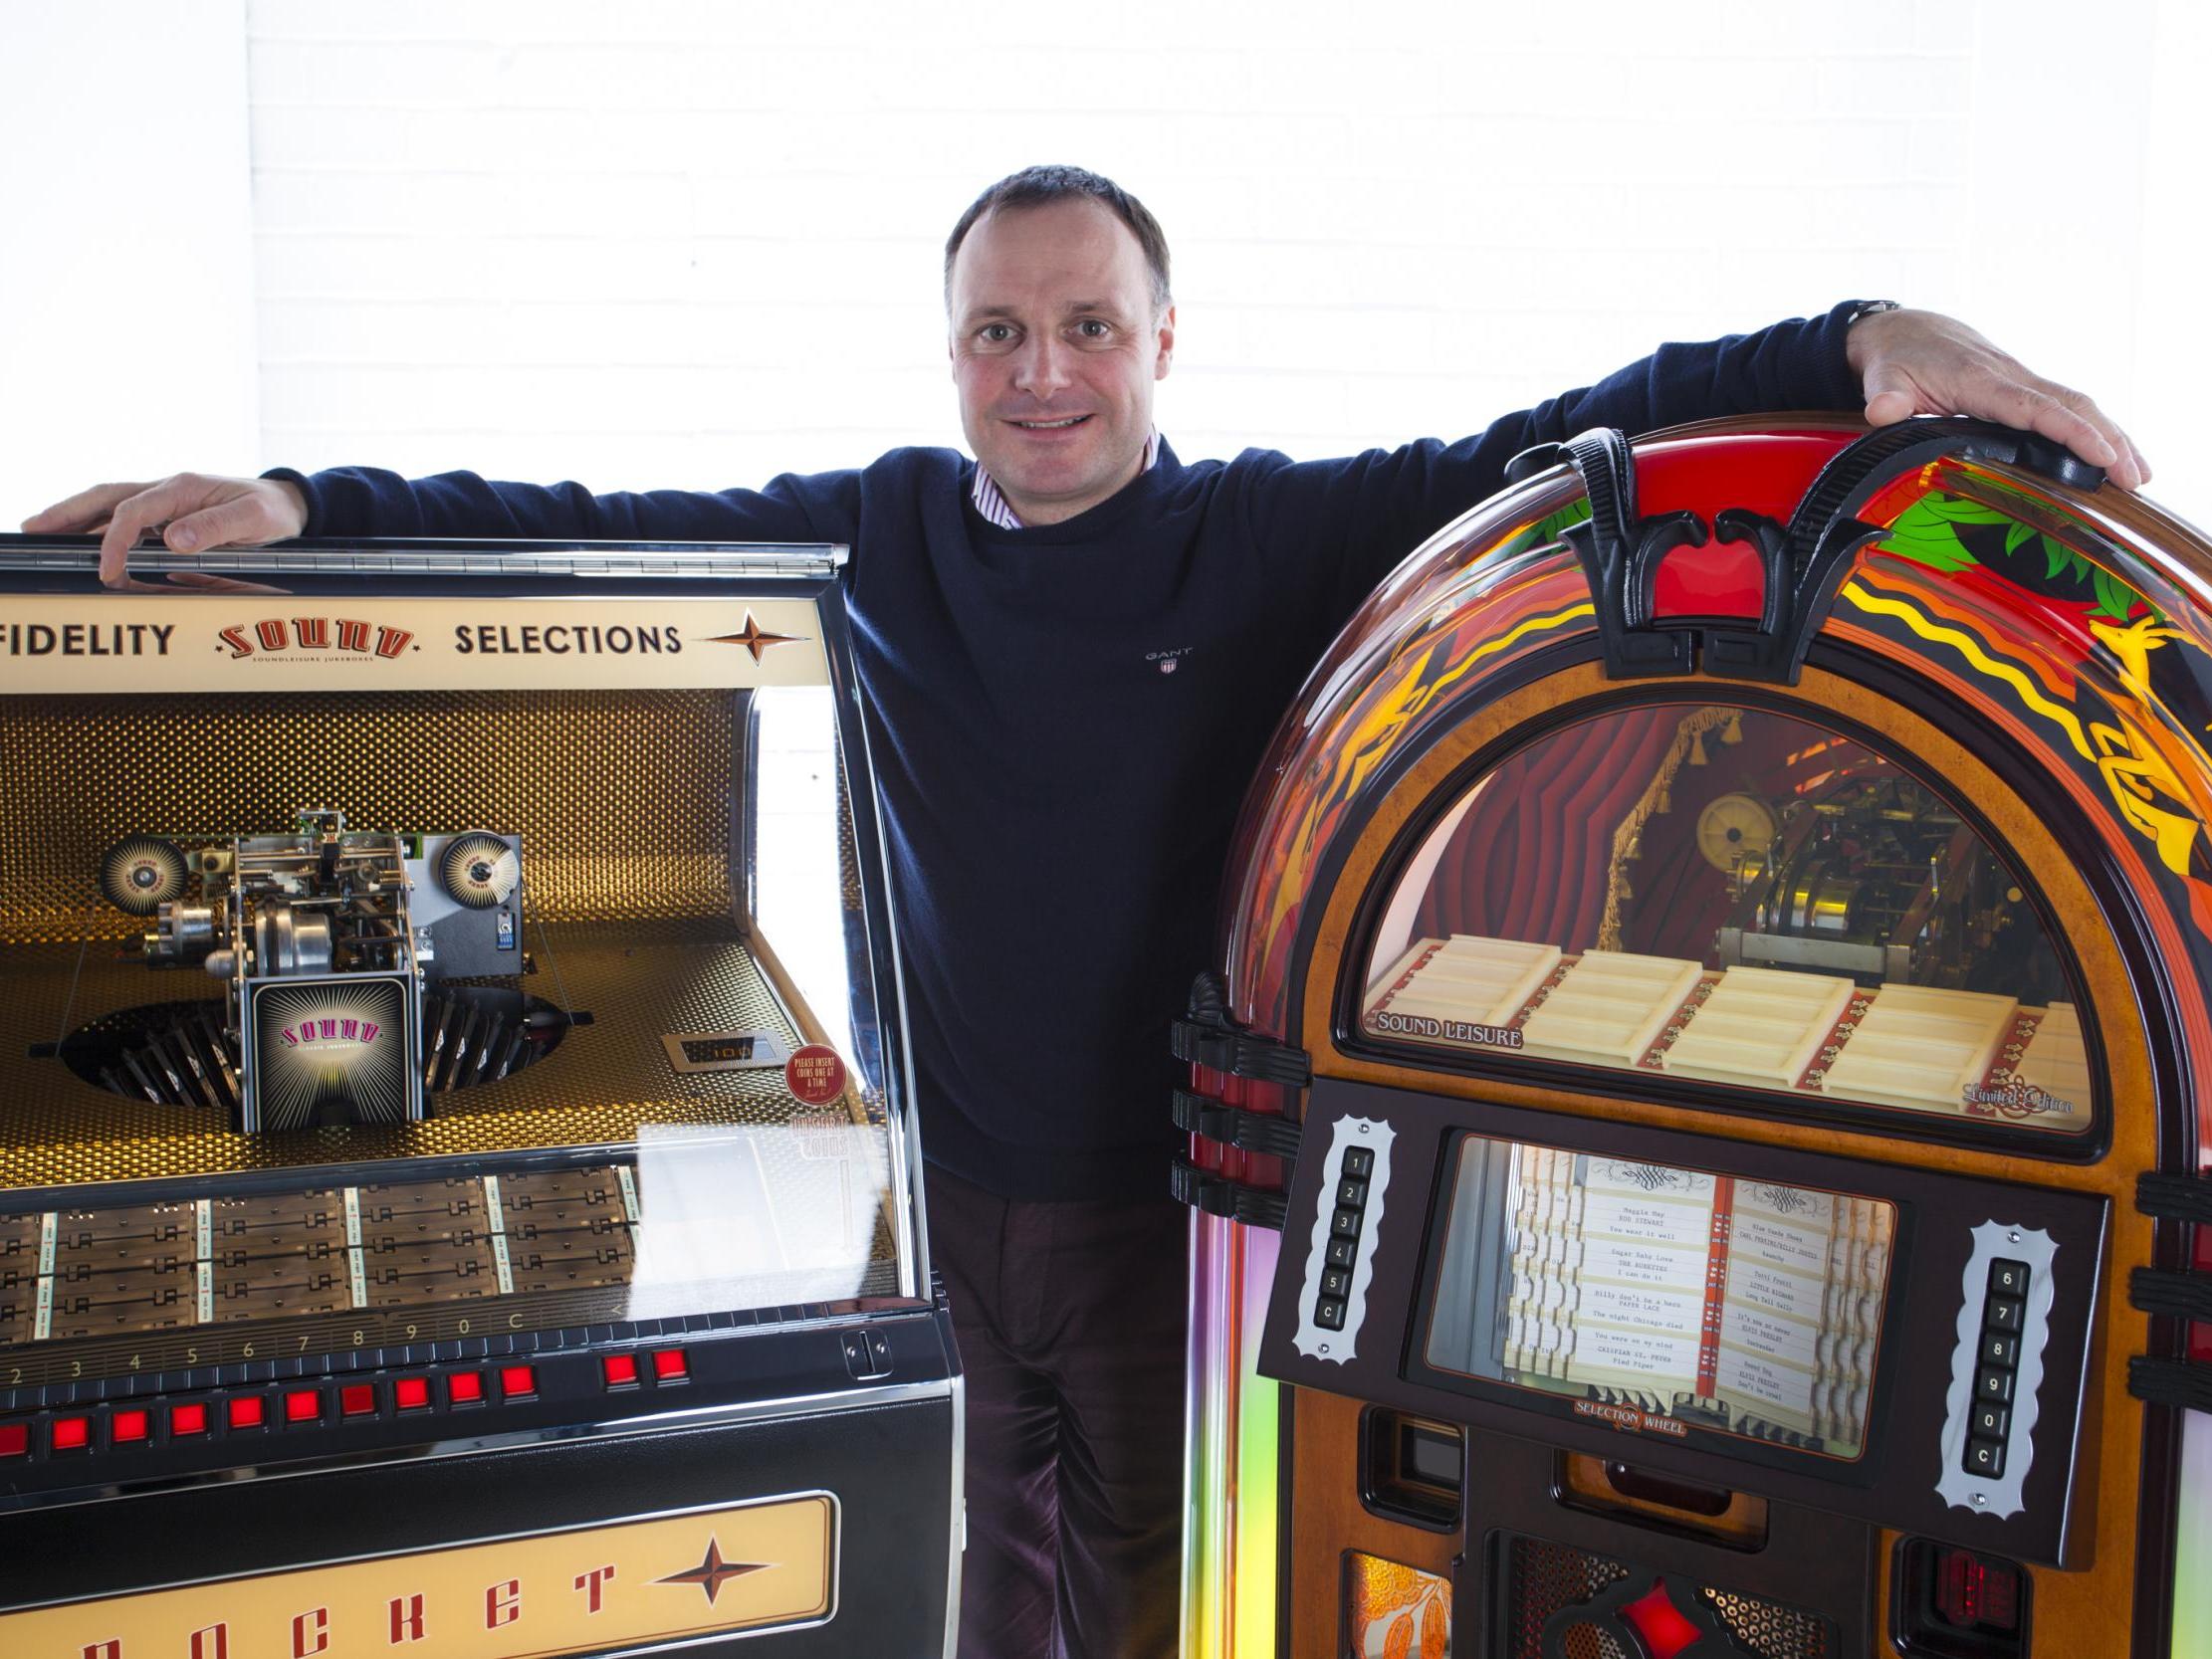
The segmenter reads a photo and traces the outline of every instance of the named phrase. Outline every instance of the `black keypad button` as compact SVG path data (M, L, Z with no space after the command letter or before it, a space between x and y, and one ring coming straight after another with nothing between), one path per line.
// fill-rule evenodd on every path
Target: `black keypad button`
M1368 1184L1365 1180L1349 1177L1340 1180L1336 1192L1336 1202L1341 1205L1353 1207L1363 1206L1368 1190Z
M1984 1318L1984 1330L2003 1333L2017 1333L2021 1330L2024 1313L2024 1300L2015 1297L1992 1296L1985 1307Z
M1357 1253L1357 1240L1350 1238L1332 1237L1328 1242L1326 1250L1326 1261L1330 1267L1349 1268L1354 1265Z
M1361 1214L1357 1208L1339 1207L1332 1214L1331 1233L1340 1238L1356 1238L1360 1230Z
M1351 1287L1351 1274L1348 1270L1331 1268L1323 1273L1320 1283L1321 1294L1325 1297L1340 1299L1348 1298Z
M2010 1411L2007 1406L1992 1402L1984 1402L1977 1405L1971 1417L1970 1433L1975 1436L2003 1439L2009 1431Z
M1344 1328L1346 1307L1343 1300L1323 1296L1316 1302L1315 1323L1324 1330L1340 1331Z
M2020 1343L2017 1335L1985 1330L1980 1340L1979 1360L1984 1366L2017 1367Z
M2030 1280L2030 1270L2027 1264L2016 1260L2002 1259L1992 1263L1989 1275L1988 1291L1991 1296L2025 1297Z
M1964 1462L1966 1472L1994 1479L2003 1476L2006 1458L2006 1447L2003 1440L1973 1436L1968 1440Z
M1975 1385L1975 1397L1978 1402L2008 1405L2012 1403L2016 1378L2014 1371L2008 1367L1984 1365L1977 1370Z
M1364 1179L1372 1174L1374 1155L1371 1148L1354 1146L1347 1148L1343 1155L1341 1167L1343 1175Z

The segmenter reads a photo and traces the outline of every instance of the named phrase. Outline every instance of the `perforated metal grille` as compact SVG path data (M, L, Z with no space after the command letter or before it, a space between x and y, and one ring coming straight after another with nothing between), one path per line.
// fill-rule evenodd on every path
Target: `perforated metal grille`
M1566 1629L1560 1644L1565 1659L1632 1659L1614 1634L1593 1623L1585 1622L1571 1625Z
M712 690L61 697L0 699L0 943L126 937L143 926L101 902L93 883L101 852L129 833L205 838L285 831L301 805L338 807L355 827L436 833L480 826L523 837L529 914L544 921L717 916L728 912L733 768L739 738L737 698Z
M1544 1659L1543 1634L1547 1621L1562 1608L1586 1603L1612 1584L1629 1576L1629 1569L1620 1561L1532 1539L1518 1538L1509 1543L1507 1561L1507 1651L1511 1659ZM1600 1659L1595 1650L1587 1659Z
M1612 1586L1632 1576L1634 1568L1618 1560L1532 1539L1513 1538L1506 1550L1506 1653L1510 1659L1634 1659L1620 1633L1596 1619L1568 1621L1558 1632L1558 1648L1547 1653L1543 1639L1547 1623L1562 1610L1586 1605ZM1697 1586L1695 1595L1719 1617L1734 1649L1753 1659L1831 1659L1838 1652L1835 1626L1817 1614L1752 1596ZM1688 1587L1673 1589L1677 1597Z
M1736 1642L1757 1659L1826 1659L1836 1651L1834 1630L1828 1621L1813 1614L1754 1597L1701 1587L1699 1596L1713 1608Z

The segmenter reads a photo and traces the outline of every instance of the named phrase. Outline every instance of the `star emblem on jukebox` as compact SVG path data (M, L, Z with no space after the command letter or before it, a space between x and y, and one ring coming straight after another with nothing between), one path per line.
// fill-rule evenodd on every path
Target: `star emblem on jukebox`
M755 662L761 662L767 648L775 644L792 642L799 637L782 635L763 630L750 610L746 613L744 626L741 632L711 637L710 643L725 643L743 646L750 651Z
M774 1563L726 1561L720 1555L719 1540L711 1535L708 1546L699 1565L653 1581L662 1584L694 1583L701 1587L710 1605L714 1603L722 1586L731 1579L764 1569Z

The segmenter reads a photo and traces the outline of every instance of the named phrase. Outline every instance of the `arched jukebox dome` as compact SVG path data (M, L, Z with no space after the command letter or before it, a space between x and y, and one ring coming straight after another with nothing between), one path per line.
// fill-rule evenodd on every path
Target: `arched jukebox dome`
M2024 1655L2110 1648L2116 1616L2140 1653L2212 1651L2212 1596L2174 1564L2212 1550L2212 1187L2197 1173L2212 1114L2212 546L2041 440L1963 421L1917 421L1880 431L1815 417L1576 439L1430 542L1371 598L1311 677L1251 790L1231 871L1221 982L1198 996L1180 1051L1202 1060L1178 1118L1197 1133L1180 1184L1197 1207L1189 1654L1541 1655L1617 1651Z

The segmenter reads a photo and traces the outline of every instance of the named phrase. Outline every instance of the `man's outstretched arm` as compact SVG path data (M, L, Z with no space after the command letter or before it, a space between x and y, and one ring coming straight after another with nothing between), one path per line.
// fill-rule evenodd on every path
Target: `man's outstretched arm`
M761 490L596 495L576 483L543 486L492 482L462 471L412 481L378 469L347 468L308 476L281 469L258 480L183 473L157 483L109 484L75 495L24 521L27 533L101 533L101 579L110 586L156 587L128 577L127 556L147 530L160 524L165 546L187 552L223 545L257 545L302 534L631 540L851 541L857 474L783 475ZM171 580L185 585L235 586L225 577L178 571Z
M1934 312L1899 310L1859 314L1849 301L1824 313L1709 342L1668 344L1597 382L1499 419L1479 434L1452 443L1431 440L1339 461L1298 464L1261 459L1253 491L1254 521L1262 542L1291 557L1314 559L1340 579L1335 612L1340 614L1402 557L1451 518L1502 487L1506 462L1523 449L1601 425L1635 434L1716 416L1811 408L1861 412L1878 425L1919 414L1967 414L2045 433L2109 472L2114 484L2134 488L2148 473L2130 439L2090 398L2035 374L1961 322Z

